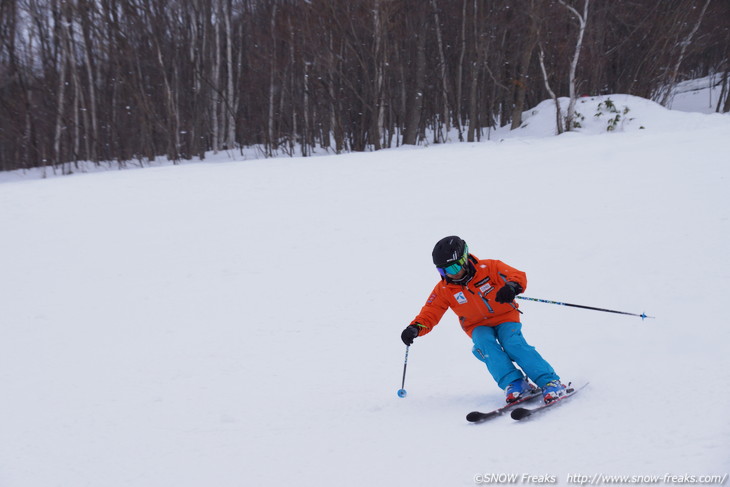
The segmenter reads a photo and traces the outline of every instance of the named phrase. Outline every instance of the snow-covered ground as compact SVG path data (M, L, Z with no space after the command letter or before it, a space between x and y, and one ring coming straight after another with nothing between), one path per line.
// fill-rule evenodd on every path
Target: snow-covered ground
M690 112L713 113L716 111L722 91L722 73L717 73L707 77L680 82L673 92L672 100L669 106L672 110L676 110Z
M0 303L0 487L101 486L469 486L495 475L518 474L517 484L573 484L581 475L658 476L657 484L730 473L730 391L730 328L723 304L730 286L730 116L672 111L633 96L583 98L577 107L583 118L580 131L553 137L551 101L529 110L523 129L493 133L490 141L311 158L220 161L45 179L21 178L0 184ZM450 312L430 335L417 339L410 350L405 399L398 399L405 349L398 336L422 305L438 277L429 257L434 243L446 234L460 234L480 258L498 258L528 273L527 295L653 315L651 320L522 301L524 333L567 381L591 383L577 398L540 417L520 424L506 416L480 426L466 423L466 412L499 406L504 399ZM605 129L616 114L622 114L611 133Z

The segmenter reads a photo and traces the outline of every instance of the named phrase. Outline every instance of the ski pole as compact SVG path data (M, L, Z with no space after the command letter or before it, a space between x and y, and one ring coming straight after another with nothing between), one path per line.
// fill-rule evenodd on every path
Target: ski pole
M407 345L406 347L404 364L403 373L402 384L401 388L397 391L398 396L402 398L406 397L407 393L407 392L404 388L406 374L407 362L408 358L409 346Z
M567 303L555 301L529 297L525 296L516 296L517 299L520 299L538 302L558 305L585 309L620 314L641 317L643 321L646 318L655 318L655 317L646 315L645 313L639 314L626 312L594 307Z

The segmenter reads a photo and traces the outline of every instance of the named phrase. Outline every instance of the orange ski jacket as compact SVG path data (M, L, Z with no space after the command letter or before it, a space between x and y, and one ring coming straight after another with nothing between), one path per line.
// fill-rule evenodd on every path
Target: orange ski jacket
M458 317L462 328L470 337L474 328L481 326L495 326L507 322L520 322L520 315L517 303L499 303L494 300L497 291L509 281L518 283L524 292L527 286L526 274L498 260L479 260L470 254L470 262L475 266L475 273L466 285L455 284L444 278L435 286L426 303L411 324L419 325L419 337L429 333L440 321L447 309L451 308Z

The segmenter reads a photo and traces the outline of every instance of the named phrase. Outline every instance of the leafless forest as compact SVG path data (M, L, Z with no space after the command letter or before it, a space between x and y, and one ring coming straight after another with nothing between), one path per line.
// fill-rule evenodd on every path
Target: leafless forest
M548 98L627 92L666 104L677 81L715 73L724 90L716 110L729 112L730 0L13 0L0 0L0 171L49 165L72 169L75 161L143 161L162 155L176 161L203 156L208 151L232 150L256 144L266 156L325 148L333 152L373 150L400 145L483 138L491 126L519 125L522 111ZM557 121L570 131L570 106L567 117Z

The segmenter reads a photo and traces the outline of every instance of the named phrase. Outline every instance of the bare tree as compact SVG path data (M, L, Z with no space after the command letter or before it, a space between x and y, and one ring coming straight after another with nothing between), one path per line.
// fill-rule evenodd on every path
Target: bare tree
M676 62L671 69L665 86L663 90L663 95L661 98L660 104L664 106L668 106L676 83L680 67L686 55L687 50L691 43L693 38L699 29L706 11L709 5L711 0L706 0L700 12L694 27L680 43L680 51L677 57Z
M233 54L233 45L234 43L232 21L232 0L223 0L223 5L222 14L224 25L226 53L226 70L227 78L225 102L226 112L226 146L228 150L233 150L235 145L236 133L236 113L238 109L237 96L234 85L235 62Z
M85 122L86 131L85 136L87 146L86 153L86 157L90 160L95 162L99 161L98 151L97 147L99 142L99 131L97 97L97 82L94 64L92 60L94 56L94 48L91 31L96 19L97 12L96 5L89 0L79 0L77 6L77 15L79 19L82 37L80 49L83 54L83 66L86 72L86 79L88 95L88 103L86 103L84 113L88 118Z
M275 97L276 87L275 83L276 75L276 58L277 54L276 47L277 40L276 23L276 17L278 5L274 3L271 11L269 24L271 40L271 50L269 58L270 63L269 74L268 106L267 129L267 154L273 157L273 153L277 146L274 129L275 127Z
M559 100L557 96L550 86L549 79L544 60L544 49L540 43L539 50L539 61L546 91L547 91L551 98L554 102L556 110L556 133L560 134L564 132L563 122L563 118Z
M56 91L56 113L55 132L53 140L53 161L54 170L58 165L62 165L65 158L61 151L62 149L62 137L66 128L65 123L66 92L67 80L67 76L70 60L70 45L68 41L68 30L62 9L63 6L54 0L52 4L52 10L56 27L54 30L57 34L56 39L56 45L59 46L59 58L60 74L58 80L58 87Z
M472 54L469 87L468 103L469 111L469 125L467 137L467 142L473 142L478 138L480 126L478 115L479 104L478 101L478 90L480 79L479 75L484 64L487 53L488 37L481 32L480 27L480 15L479 2L475 0L473 2L471 31L472 37L472 46L473 50Z
M463 0L462 5L461 18L461 22L459 30L459 55L455 83L456 88L455 103L455 113L454 117L455 123L459 136L459 141L463 142L462 123L462 90L463 82L464 62L467 45L466 41L467 27L467 12L468 0Z
M565 130L570 131L573 127L573 122L575 114L575 105L578 97L576 89L576 70L583 42L587 20L589 4L590 0L584 0L583 13L579 13L576 9L566 3L565 0L559 0L561 4L565 6L573 15L578 20L579 26L579 31L574 54L570 65L569 80L569 97L570 99L565 119Z
M439 57L439 70L441 81L441 85L442 109L440 126L435 129L435 142L447 142L448 136L450 129L450 123L451 111L449 105L449 94L447 74L447 68L442 36L442 31L438 8L436 4L436 0L431 0L431 6L433 11L438 53Z
M420 124L422 113L427 65L426 62L426 41L425 16L422 9L416 9L413 16L415 43L415 58L414 84L411 90L410 100L408 104L408 112L406 116L406 126L403 138L403 144L416 145L421 126Z
M528 74L533 51L537 42L538 32L538 22L537 18L535 0L530 0L528 15L528 25L527 34L523 40L523 46L519 60L518 71L518 76L515 82L516 86L516 90L514 98L514 106L512 112L512 118L511 129L513 130L521 126L522 120L529 76Z

